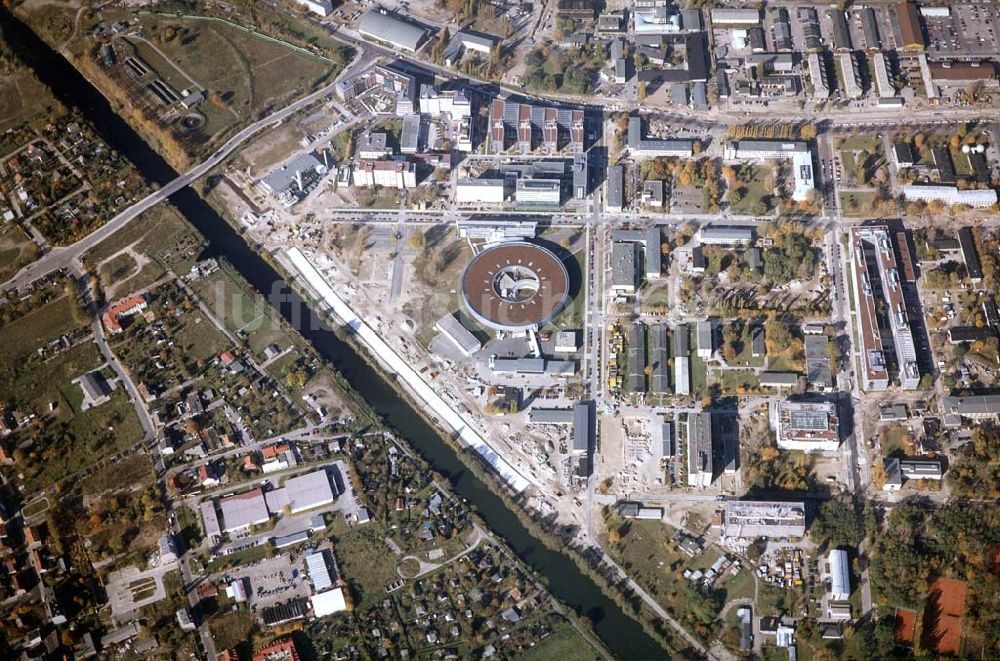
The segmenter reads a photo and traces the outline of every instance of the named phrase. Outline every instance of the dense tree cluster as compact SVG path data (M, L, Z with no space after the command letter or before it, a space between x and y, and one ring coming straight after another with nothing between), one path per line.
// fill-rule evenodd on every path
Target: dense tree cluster
M954 494L970 497L1000 499L1000 429L992 425L982 424L972 429L970 441L960 452L947 474L949 483Z
M552 92L576 95L584 95L592 92L594 72L598 69L603 59L603 55L592 49L584 48L569 50L558 50L540 46L528 54L526 61L526 72L523 83L526 88L533 92Z
M929 582L939 576L953 577L967 584L966 613L963 622L966 634L984 647L985 657L994 657L1000 650L1000 577L996 572L996 551L1000 542L1000 511L994 504L956 500L943 507L936 507L926 501L911 499L894 507L888 515L884 529L869 537L874 546L871 567L871 580L881 605L922 608L927 595Z

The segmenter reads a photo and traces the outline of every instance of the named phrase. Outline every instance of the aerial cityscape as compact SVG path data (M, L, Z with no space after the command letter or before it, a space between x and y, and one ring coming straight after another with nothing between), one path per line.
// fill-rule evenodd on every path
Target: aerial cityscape
M177 659L283 661L326 659L775 659L1000 658L1000 5L994 0L882 0L830 3L783 0L7 0L0 12L0 659Z

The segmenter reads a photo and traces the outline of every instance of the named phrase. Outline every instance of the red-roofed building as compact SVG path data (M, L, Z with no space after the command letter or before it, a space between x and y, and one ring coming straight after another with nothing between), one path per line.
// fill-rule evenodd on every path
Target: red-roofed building
M266 459L274 458L289 450L290 446L286 443L280 443L267 446L261 449L261 455Z
M219 357L223 365L228 366L234 362L235 358L230 351L226 350L221 353Z
M143 294L123 299L112 305L103 316L102 320L107 331L113 334L121 333L122 329L119 321L123 318L132 316L142 311L149 305L146 296Z
M299 656L293 640L290 638L283 638L274 641L270 644L255 651L253 657L253 661L299 661Z

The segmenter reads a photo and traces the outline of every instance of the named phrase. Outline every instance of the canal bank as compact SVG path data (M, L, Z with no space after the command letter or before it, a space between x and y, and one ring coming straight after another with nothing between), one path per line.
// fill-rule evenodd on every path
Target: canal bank
M386 423L400 432L407 442L424 456L435 470L450 481L456 493L469 501L492 530L500 536L527 565L544 577L554 596L590 619L596 633L616 657L647 659L662 657L664 652L651 637L564 554L549 548L533 535L515 513L476 474L410 404L349 345L341 340L284 282L276 270L250 248L241 236L189 187L169 198L179 211L205 238L209 245L202 257L226 258L252 287L261 293L342 376ZM13 51L66 106L78 108L110 145L131 161L150 182L161 186L177 177L177 173L137 135L101 94L69 63L5 8L0 6L0 26ZM271 294L276 291L284 293L279 303Z

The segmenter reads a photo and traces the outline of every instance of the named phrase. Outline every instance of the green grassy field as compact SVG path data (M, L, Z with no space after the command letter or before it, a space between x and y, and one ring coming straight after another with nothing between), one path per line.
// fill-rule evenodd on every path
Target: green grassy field
M397 560L383 540L384 535L373 522L365 526L354 527L336 538L336 549L337 561L355 596L360 597L357 607L362 610L375 606L384 598L386 583L399 577L396 571Z
M147 264L140 273L131 277L136 285L143 281L153 281L170 268L180 275L186 274L197 257L203 241L191 225L170 205L160 204L145 212L133 221L87 252L82 259L86 267L92 269L127 247L133 246L136 253L151 257L154 263ZM121 291L126 291L126 286L120 286Z
M871 215L875 213L874 207L875 193L871 192L839 192L841 206L845 216L856 217L863 217Z
M595 653L591 647L574 628L568 622L566 625L549 634L519 658L523 661L548 661L554 659L572 659L576 661L585 661L591 659L600 659L601 657Z
M238 282L228 270L224 268L209 276L193 282L193 288L205 301L214 315L224 323L227 329L235 334L245 334L252 350L258 354L271 343L276 343L283 348L293 344L294 340L282 327L272 308L264 301Z
M854 135L847 137L837 137L835 144L837 150L854 151L864 151L870 153L878 153L881 149L881 140L875 136L861 135Z
M764 166L742 166L752 169L752 176L744 183L739 184L746 188L746 193L740 201L731 205L732 213L740 215L755 215L759 212L755 208L759 203L763 203L768 213L774 209L773 202L765 202L766 198L774 197L774 178L770 167Z
M0 230L0 281L4 281L12 276L19 270L36 259L38 254L38 249L35 243L28 238L22 230L14 223L9 223ZM2 116L2 110L0 110L0 116Z
M76 303L71 297L63 296L0 328L0 365L10 368L19 364L39 347L63 335L83 326L74 314Z
M299 53L283 45L251 35L216 21L172 18L144 14L140 20L148 39L155 45L160 54L148 44L131 40L132 44L152 68L177 90L194 87L182 71L204 89L217 94L220 102L203 103L199 110L207 117L204 134L213 135L235 124L256 118L307 93L320 83L332 79L335 67L316 58Z
M582 327L586 303L582 284L575 296L570 300L564 309L553 318L543 329L553 331L560 330L577 329ZM572 254L569 259L565 260L567 270L570 274L571 281L582 282L583 266L585 259L585 251L582 249Z
M33 74L30 69L14 65L18 67L11 72L0 75L0 131L5 131L26 121L30 121L47 112L59 108L58 102L52 97L50 92ZM5 154L7 150L2 150L0 156Z

